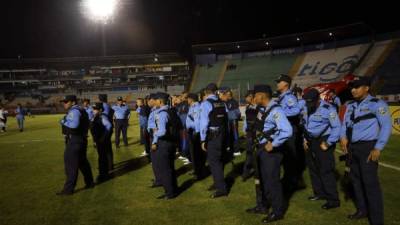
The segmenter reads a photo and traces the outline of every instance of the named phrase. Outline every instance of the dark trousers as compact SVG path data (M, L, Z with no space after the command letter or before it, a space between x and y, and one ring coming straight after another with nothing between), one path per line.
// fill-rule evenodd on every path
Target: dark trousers
M107 148L104 140L98 140L100 141L96 141L96 146L98 154L98 162L99 174L99 178L107 177L109 172L109 158L107 152Z
M283 204L283 195L282 186L280 178L280 168L283 157L281 150L275 149L271 152L266 152L263 147L259 149L258 154L258 159L261 178L262 185L265 197L271 205L272 209L272 212L278 215L283 215L284 211Z
M261 151L265 150L260 148L255 151L252 152L253 156L254 163L255 169L254 177L256 196L256 205L258 208L267 209L268 207L267 194L264 187L263 181L264 181L261 176L261 169L262 169L261 165L262 165L260 161Z
M207 158L208 162L217 192L225 193L227 192L226 185L224 178L224 171L223 152L225 147L224 142L225 137L224 132L221 131L217 133L219 134L213 135L207 135L213 137L208 137L207 142Z
M151 145L150 140L150 136L148 132L146 127L140 127L140 135L141 143L145 145L144 146L145 151L149 156L149 158L151 158L150 155L150 151Z
M146 127L140 126L140 144L145 144L145 132L144 134L145 130L147 130Z
M82 137L73 135L66 141L66 146L64 154L64 163L66 176L66 180L63 191L72 193L76 185L78 174L78 170L80 170L84 177L85 184L88 185L93 183L93 177L90 165L86 155L87 149L87 141L86 137Z
M239 136L238 125L238 121L236 120L229 120L229 146L231 151L234 152L238 152L240 151L239 146Z
M252 132L246 132L246 157L243 169L243 175L247 175L251 173L251 171L255 169L254 146L254 138L255 134Z
M323 151L320 146L323 138L317 138L309 140L309 149L307 153L307 163L311 180L313 191L315 196L326 198L329 203L335 204L339 204L339 199L337 189L335 173L335 160L334 155L335 145L330 146L327 151Z
M200 134L198 133L194 133L192 129L188 131L189 137L189 141L190 153L193 167L194 173L197 177L198 178L203 178L206 174L206 169L205 165L206 159L206 153L201 149Z
M177 194L177 178L174 164L175 156L175 144L168 141L163 140L159 140L157 144L157 149L154 154L156 163L156 174L158 172L161 183L164 188L166 196L172 197Z
M127 119L116 119L115 122L115 133L116 131L115 138L115 142L116 146L119 146L120 140L120 135L122 131L122 136L124 144L127 145L128 145L127 135L128 121Z
M284 155L283 164L284 174L282 180L286 189L291 189L296 188L299 180L299 171L297 171L297 164L296 160L297 158L297 154L295 144L296 139L295 134L293 132L293 136L287 139L287 140L282 146L282 150Z
M359 211L366 213L369 215L370 224L375 225L380 225L384 224L383 207L383 198L379 180L378 175L378 162L366 161L371 151L374 147L376 142L374 141L370 141L368 142L362 142L351 144L350 147L351 154L350 177L353 185L356 201L356 206Z

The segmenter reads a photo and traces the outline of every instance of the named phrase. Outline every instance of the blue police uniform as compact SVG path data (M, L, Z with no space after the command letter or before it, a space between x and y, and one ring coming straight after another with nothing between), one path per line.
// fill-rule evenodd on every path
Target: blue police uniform
M232 99L231 99L226 102L228 113L229 129L230 149L234 151L235 152L239 152L239 142L238 121L241 117L241 113L239 108L239 104L236 100Z
M17 123L20 131L22 132L24 128L24 124L25 110L21 107L17 107L15 111L16 115Z
M162 186L164 187L165 193L166 198L172 198L176 197L177 193L177 180L175 168L174 164L175 156L175 144L170 138L172 134L170 133L171 127L175 125L170 123L170 116L168 112L169 108L167 105L159 107L155 112L154 118L155 118L156 129L153 134L152 144L158 145L154 155L156 159L156 173L160 176Z
M89 120L92 121L94 117L93 110L94 109L90 106L86 106L88 107L84 107L85 110L88 115Z
M147 131L148 115L149 117L150 112L150 108L146 105L139 107L136 110L139 116L140 134L140 143L145 145L145 151L148 155L148 156L150 160L150 149L149 134Z
M86 185L89 186L93 185L93 178L90 165L86 155L87 147L87 134L89 122L88 118L85 111L81 109L78 105L73 105L69 110L66 116L60 122L63 128L63 133L66 139L66 146L64 154L64 160L66 176L66 181L63 189L63 193L68 194L72 194L74 190L76 184L78 173L78 169L82 172Z
M262 121L262 126L258 129L263 133L263 137L259 142L259 147L257 153L257 158L259 163L258 170L261 178L259 182L261 183L263 194L271 204L272 209L272 213L279 217L279 216L283 216L284 211L283 200L283 194L282 185L280 179L280 168L284 153L282 148L284 144L293 134L292 126L290 124L283 110L278 105L275 101L270 101L266 108L261 108L257 116L257 119ZM270 153L265 150L265 145L269 141L272 143L273 149Z
M293 130L293 134L285 144L284 143L283 149L285 149L285 158L283 166L284 170L284 175L283 180L285 188L292 189L297 188L302 178L302 174L305 168L305 163L304 152L300 139L302 140L301 132L299 132L300 118L300 110L297 97L290 91L292 90L288 90L280 94L277 102L281 107L291 125Z
M304 115L305 138L309 147L306 156L307 163L311 179L314 196L323 199L327 199L327 204L323 207L336 207L340 204L336 185L334 152L336 144L339 138L341 126L339 118L335 108L327 102L321 100L319 105L315 112L310 112L309 116L307 110ZM327 143L329 147L326 151L322 150L320 146L323 141Z
M347 105L345 115L340 134L341 138L347 138L349 142L349 153L351 154L350 175L354 189L356 200L357 211L365 215L368 214L371 224L383 224L383 199L377 172L378 168L378 162L367 161L370 152L374 149L382 151L387 143L392 131L391 118L389 113L388 106L385 102L369 95L361 101L352 101Z
M95 141L98 154L98 163L99 175L97 178L97 182L103 182L109 178L109 172L112 168L113 162L112 148L111 139L112 129L112 125L108 118L105 114L100 114L92 118L91 125L91 131L94 141Z
M128 123L130 115L130 110L128 106L124 104L120 104L122 105L116 105L111 108L114 110L115 124L115 144L118 149L120 141L120 135L122 131L122 138L125 146L129 145L128 144L127 135Z
M153 139L153 135L157 127L156 128L155 118L155 114L157 109L156 107L152 107L149 114L147 126L147 131L149 135L149 143L151 144ZM157 159L155 155L155 151L150 151L150 156L152 163L152 168L154 176L154 178L153 187L160 186L161 184L161 179L159 173L157 173Z
M226 185L224 179L224 168L223 157L224 149L226 148L225 141L226 136L228 119L227 116L227 110L224 103L217 98L213 93L207 97L201 104L200 121L200 136L201 142L205 142L207 147L207 158L214 181L214 185L216 189L216 195L226 195L227 193Z
M256 118L258 113L258 109L257 105L251 105L251 104L246 106L245 114L245 118L243 124L243 131L246 135L246 142L247 146L246 153L246 159L244 164L242 177L243 177L244 181L255 169L254 145L254 141L256 132L255 128Z
M200 135L200 103L194 102L189 108L188 114L186 118L186 128L188 132L189 140L189 144L190 154L192 158L194 173L199 180L206 175L205 167L205 163L206 157L205 152L201 150Z
M188 158L190 159L189 139L188 134L185 126L186 124L186 120L189 108L187 101L184 101L177 105L175 108L177 115L179 116L182 127L180 128L183 128L179 131L180 133L180 139L179 150L182 154L183 156Z
M336 108L337 112L339 110L341 106L341 102L339 97L335 95L332 100L332 105Z

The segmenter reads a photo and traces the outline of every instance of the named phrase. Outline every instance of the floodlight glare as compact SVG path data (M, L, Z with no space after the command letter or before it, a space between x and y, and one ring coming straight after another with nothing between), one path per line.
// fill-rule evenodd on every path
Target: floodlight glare
M117 6L118 0L84 0L84 5L86 12L91 19L98 21L106 22L112 18L114 14L115 10Z

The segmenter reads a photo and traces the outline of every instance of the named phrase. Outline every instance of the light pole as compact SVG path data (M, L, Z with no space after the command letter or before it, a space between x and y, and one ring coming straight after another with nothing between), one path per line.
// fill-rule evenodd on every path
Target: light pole
M112 21L119 2L118 0L83 0L82 4L84 9L85 15L96 23L100 24L101 28L102 42L102 52L103 56L107 56L107 48L106 29L107 23L108 25Z

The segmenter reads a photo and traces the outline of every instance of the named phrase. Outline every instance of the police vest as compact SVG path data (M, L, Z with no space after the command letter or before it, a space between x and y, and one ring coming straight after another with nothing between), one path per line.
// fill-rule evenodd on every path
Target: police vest
M106 130L102 122L101 114L97 116L96 115L90 125L90 130L94 140L97 141L101 138L102 138Z
M258 112L257 107L253 107L250 105L246 106L245 114L246 116L247 131L254 131L257 118L257 116Z
M175 142L179 141L179 136L180 132L183 127L181 123L181 121L177 114L175 110L171 108L167 109L165 109L160 111L159 113L162 112L166 112L168 115L168 121L166 125L166 132L164 136L159 138L159 140L163 140L170 141L175 143ZM157 124L156 124L157 126L159 125Z
M257 131L259 132L263 132L264 126L265 121L266 119L269 115L271 111L280 106L277 104L275 104L271 106L267 111L263 112L260 110L258 110L258 113L256 117L256 126L255 126Z
M79 110L80 113L79 124L77 128L69 128L63 125L63 134L70 135L75 135L82 136L86 137L89 129L90 123L88 116L88 115L84 109L80 108L78 109L71 109L74 110Z
M208 126L211 127L225 127L227 123L228 117L227 119L227 114L225 104L220 100L207 99L208 103L209 101L212 106L212 109L210 113L209 114L209 122Z

